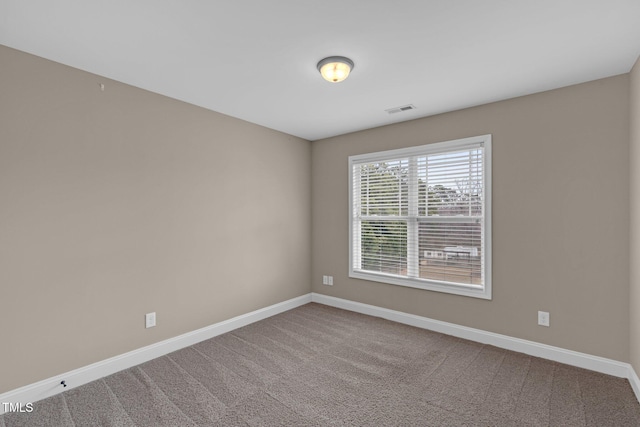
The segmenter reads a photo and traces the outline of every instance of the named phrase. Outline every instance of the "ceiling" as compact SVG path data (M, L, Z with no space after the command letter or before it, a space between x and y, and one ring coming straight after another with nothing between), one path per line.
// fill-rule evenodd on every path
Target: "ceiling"
M629 72L640 52L640 0L270 0L0 0L0 44L309 140L315 140ZM336 84L323 81L316 68L317 61L332 55L348 56L356 63L348 80ZM417 109L390 115L384 110L413 103Z

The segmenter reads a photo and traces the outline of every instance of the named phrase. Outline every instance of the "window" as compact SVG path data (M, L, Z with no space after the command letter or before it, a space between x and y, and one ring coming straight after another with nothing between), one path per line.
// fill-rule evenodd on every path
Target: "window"
M396 150L359 155L349 157L350 177L350 277L488 299L491 299L491 135L480 136Z

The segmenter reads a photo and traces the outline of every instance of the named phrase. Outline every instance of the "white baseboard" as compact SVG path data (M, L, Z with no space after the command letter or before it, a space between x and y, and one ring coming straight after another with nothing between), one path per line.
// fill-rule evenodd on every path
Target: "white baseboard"
M311 293L248 313L163 341L117 356L53 377L7 392L0 395L0 415L4 413L6 407L1 403L22 403L23 405L40 400L82 385L175 351L253 323L311 302ZM65 380L66 388L60 384Z
M630 366L628 379L637 399L640 403L640 379L636 373L632 366Z
M318 303L381 318L470 340L566 364L610 375L629 379L640 402L640 381L633 370L630 364L535 342L458 325L402 312L320 294L312 293L312 301ZM633 374L635 379L630 378Z
M474 341L611 375L628 379L638 400L640 401L640 379L630 364L587 354L480 330L375 306L315 293L311 293L220 322L179 336L86 366L54 377L1 394L0 399L0 415L4 413L5 406L1 403L30 403L52 396L164 355L300 306L313 302L377 317ZM67 387L63 388L60 381L65 381Z

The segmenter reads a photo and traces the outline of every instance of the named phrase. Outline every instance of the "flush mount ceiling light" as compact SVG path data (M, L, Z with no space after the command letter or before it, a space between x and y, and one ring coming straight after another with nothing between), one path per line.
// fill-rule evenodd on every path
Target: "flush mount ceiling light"
M332 56L321 60L316 66L324 79L330 82L336 83L345 80L348 76L350 72L354 67L353 61L348 58L339 56Z

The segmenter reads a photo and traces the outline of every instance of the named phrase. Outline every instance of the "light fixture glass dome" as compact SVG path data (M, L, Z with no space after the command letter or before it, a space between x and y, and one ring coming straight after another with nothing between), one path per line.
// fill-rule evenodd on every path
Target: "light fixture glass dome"
M317 64L317 67L324 79L330 82L336 83L345 80L349 75L354 66L354 62L345 57L337 56L329 57L322 60Z

